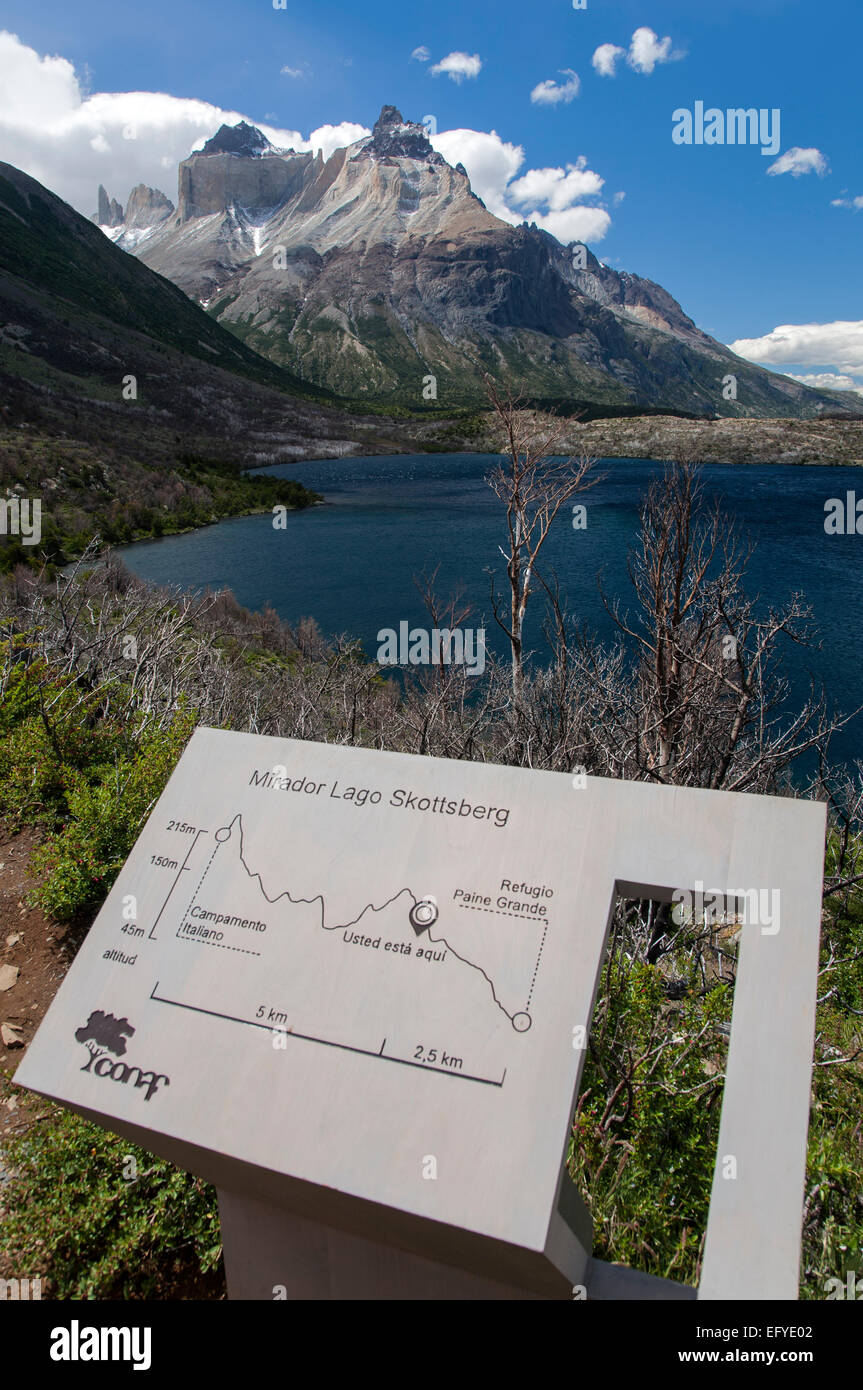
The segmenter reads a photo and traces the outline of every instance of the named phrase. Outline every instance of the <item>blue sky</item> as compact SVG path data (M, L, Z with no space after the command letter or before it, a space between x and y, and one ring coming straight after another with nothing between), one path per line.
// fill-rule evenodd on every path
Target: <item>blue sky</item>
M0 157L25 168L89 214L100 179L121 202L139 177L176 197L176 161L209 131L206 104L306 138L323 127L345 124L341 142L372 124L385 101L417 120L434 115L443 151L454 162L461 152L473 182L493 209L515 221L530 215L566 240L583 236L603 261L656 280L670 290L699 325L725 342L760 339L746 354L801 376L831 373L863 386L859 251L863 219L863 159L860 152L860 58L863 16L860 0L589 0L576 11L571 1L439 0L428 6L368 0L362 6L338 0L288 1L277 11L270 0L149 0L146 6L105 1L5 0L0 24L7 36L0 52ZM780 152L766 157L758 145L680 145L672 141L672 113L704 107L779 109ZM132 108L101 94L139 93L135 142L121 138L118 122ZM160 93L182 101L165 105L145 96Z

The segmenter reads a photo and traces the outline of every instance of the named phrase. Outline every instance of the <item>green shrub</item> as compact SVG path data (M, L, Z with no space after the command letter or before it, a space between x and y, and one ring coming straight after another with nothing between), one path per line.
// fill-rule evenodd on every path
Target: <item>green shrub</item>
M50 1277L49 1295L60 1299L161 1298L176 1296L177 1284L218 1269L221 1253L216 1193L209 1185L103 1129L66 1112L54 1109L47 1119L36 1121L24 1135L4 1142L4 1160L14 1177L2 1188L4 1249L18 1270Z
M0 736L10 731L25 718L38 712L38 702L36 678L45 675L46 669L44 660L29 666L25 659L13 661L16 651L26 652L29 643L22 634L14 638L0 641L0 667L9 662L9 672L3 697L0 701Z
M22 662L15 666L7 693L0 707L0 749L0 811L14 824L41 824L54 829L68 815L68 800L74 789L90 777L98 777L100 767L117 757L127 735L122 729L98 718L96 707L104 700L104 694L88 692L67 676L49 680L41 662L26 665Z
M619 959L607 962L598 993L605 1012L601 1029L594 1023L568 1155L570 1174L585 1195L594 1218L594 1255L686 1283L696 1283L715 1164L725 1043L719 1027L730 1019L731 990L721 983L701 998L696 991L671 1007L665 995L665 976L654 966L639 963L621 970Z
M98 909L132 848L153 805L163 789L196 723L192 711L179 711L168 728L148 731L131 751L118 756L114 764L97 768L98 779L91 782L81 779L66 786L67 821L33 856L32 868L39 881L31 895L32 901L57 921L69 921L87 909Z

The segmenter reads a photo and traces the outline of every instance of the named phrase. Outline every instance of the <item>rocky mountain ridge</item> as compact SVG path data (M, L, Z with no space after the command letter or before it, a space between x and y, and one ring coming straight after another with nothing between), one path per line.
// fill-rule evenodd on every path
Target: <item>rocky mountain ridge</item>
M453 167L431 146L424 127L385 105L371 135L323 159L320 153L277 150L255 126L224 127L178 167L178 208L145 227L127 222L107 229L111 238L175 284L251 347L305 379L345 395L412 405L431 399L452 406L479 403L486 370L532 398L629 410L659 407L704 416L816 418L824 412L863 416L862 398L821 391L745 362L697 327L669 292L649 280L605 265L583 244L564 245L534 225L511 226L492 215L476 195L462 166Z

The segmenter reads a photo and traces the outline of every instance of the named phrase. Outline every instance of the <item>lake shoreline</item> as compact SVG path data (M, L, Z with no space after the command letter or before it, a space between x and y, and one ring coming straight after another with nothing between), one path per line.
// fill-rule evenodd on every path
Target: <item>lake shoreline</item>
M670 415L641 415L580 421L575 418L564 421L538 412L537 419L561 431L561 452L603 458L644 459L660 463L679 458L697 464L863 467L863 419L843 418L800 420L786 417L765 419L729 417L696 420ZM403 446L389 440L377 456L400 458L416 453L429 457L455 452L489 457L500 454L491 414L483 411L475 420L474 429L464 428L464 421L402 421ZM334 456L346 462L369 456L369 440L353 440L333 454L292 451L291 457L255 465L249 472L287 466L330 461Z
M493 460L476 452L450 455L376 456L266 467L278 477L291 476L326 502L291 514L284 529L274 528L266 515L238 517L185 534L119 548L118 557L140 578L188 589L231 589L241 605L259 613L270 607L292 625L311 617L326 640L347 633L373 655L383 630L398 630L402 620L419 629L432 625L422 598L424 577L432 576L441 607L457 594L467 627L486 630L486 650L505 658L505 642L493 620L490 571L499 597L506 582L499 548L507 530L504 511L485 480ZM794 592L806 595L823 649L788 647L794 701L801 706L809 693L810 677L827 688L834 705L849 711L861 703L858 652L863 641L863 576L857 558L862 536L827 532L832 500L847 506L847 493L862 490L857 468L707 465L702 473L707 505L716 500L744 540L755 543L745 586L762 608L786 604ZM550 532L544 557L547 571L557 574L572 618L596 632L601 641L614 641L615 631L598 590L631 603L628 556L637 543L640 502L662 463L636 458L598 464L599 483L586 495L587 525L576 530L571 516L561 514ZM538 653L544 652L543 605L539 602L528 612L528 645ZM851 729L843 739L843 756L859 755L859 741Z

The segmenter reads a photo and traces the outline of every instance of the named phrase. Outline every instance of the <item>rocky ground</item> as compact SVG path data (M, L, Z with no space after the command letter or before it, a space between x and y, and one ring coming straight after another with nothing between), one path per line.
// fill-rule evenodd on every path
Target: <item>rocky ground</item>
M863 421L838 419L746 419L690 420L679 416L651 416L600 419L581 423L574 419L563 429L562 448L574 454L586 453L598 457L667 460L678 458L697 463L815 465L863 465ZM454 452L493 452L495 448L495 420L488 411L470 420L404 421L401 425L403 437L399 451L448 449ZM550 417L540 416L551 428L555 423Z
M863 465L863 421L828 419L813 420L725 418L713 421L695 421L674 417L642 417L597 421L574 425L566 433L566 445L573 453L587 453L600 457L625 457L663 460L678 458L701 463Z

